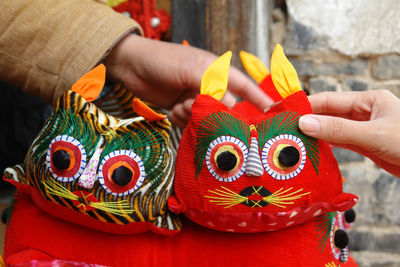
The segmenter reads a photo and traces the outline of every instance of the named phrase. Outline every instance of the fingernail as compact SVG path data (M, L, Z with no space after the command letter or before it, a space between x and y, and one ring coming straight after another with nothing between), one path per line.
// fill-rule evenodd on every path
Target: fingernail
M299 126L302 131L306 133L318 133L320 130L320 122L316 119L307 115L305 116L300 117L299 122Z

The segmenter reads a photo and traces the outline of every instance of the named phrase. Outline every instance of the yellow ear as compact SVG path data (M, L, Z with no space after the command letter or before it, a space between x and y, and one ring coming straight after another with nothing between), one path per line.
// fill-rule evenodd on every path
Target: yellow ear
M203 75L201 83L200 92L202 94L210 95L217 100L221 100L225 93L227 89L229 73L230 61L232 56L232 52L228 51L221 56L212 63L210 65L207 69Z
M284 53L281 45L277 44L272 55L271 60L271 77L274 85L280 95L284 98L298 91L301 91L301 87L297 73L293 66L286 57Z
M250 53L244 51L240 51L240 58L243 65L248 74L258 83L259 83L269 74L269 70L268 69L263 62L254 55Z
M71 90L77 93L83 97L87 102L91 102L95 100L100 94L105 84L106 70L105 65L101 64L96 67L83 76L77 81L72 85Z
M127 2L127 0L106 0L106 4L111 7L115 7L119 5L124 2Z

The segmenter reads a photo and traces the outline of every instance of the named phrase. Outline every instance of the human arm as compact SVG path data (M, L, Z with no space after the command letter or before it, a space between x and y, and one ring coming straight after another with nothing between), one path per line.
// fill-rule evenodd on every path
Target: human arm
M194 98L199 92L202 76L208 65L216 59L216 55L201 49L183 45L151 40L135 35L129 35L118 43L104 61L110 78L121 83L139 97L170 110L169 117L175 124L184 127L190 115L190 109ZM236 68L231 67L229 77L228 92L221 101L231 107L235 101L232 93L248 100L263 110L272 102L251 80Z
M103 59L110 79L121 83L140 97L170 110L169 118L182 128L188 119L192 102L200 87L202 74L209 64L217 57L213 54L197 48L146 39L129 33L135 30L140 33L140 27L133 21L107 7L92 0L6 0L0 3L0 9L4 13L0 20L0 79L17 86L30 93L41 97L49 103L54 104L62 93L70 88L73 83ZM262 110L271 102L251 80L235 68L231 68L231 72L228 88L234 93L254 103ZM228 92L222 101L232 107L235 98Z
M302 132L310 136L328 141L336 146L352 150L368 157L372 160L380 167L394 175L400 177L400 136L400 124L399 120L400 108L400 99L387 90L374 90L376 91L354 92L326 92L313 95L309 97L310 102L314 113L319 115L307 115L300 118L299 125Z
M104 5L91 0L70 0L66 1L54 0L2 0L0 4L0 9L3 13L0 17L0 79L19 87L30 94L39 96L49 103L55 104L59 96L71 87L73 83L95 66L122 37L135 30L141 32L139 25L134 21L116 12Z

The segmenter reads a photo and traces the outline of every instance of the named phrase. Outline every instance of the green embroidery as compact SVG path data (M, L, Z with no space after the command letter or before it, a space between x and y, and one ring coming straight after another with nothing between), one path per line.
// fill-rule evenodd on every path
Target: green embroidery
M248 125L243 121L237 118L230 114L223 112L218 112L210 114L204 119L200 123L195 151L195 157L196 179L201 170L203 162L208 148L210 143L215 139L223 135L232 136L240 139L243 143L249 147L249 142L250 130Z
M98 141L100 140L96 134L93 125L93 121L89 120L86 120L82 117L74 113L69 109L66 110L59 110L53 113L49 119L38 140L40 140L38 144L35 152L35 156L36 160L42 157L47 150L51 142L56 136L61 135L65 135L72 136L78 140L82 144L85 149L87 154L89 157L93 154L96 147Z
M162 169L166 163L165 159L166 151L165 141L160 133L151 131L149 127L148 129L142 128L129 128L130 132L125 132L113 131L103 134L107 139L110 139L104 147L99 161L101 162L104 157L110 153L117 150L130 150L135 152L141 159L144 165L146 172L146 176L151 182L153 186L157 186L163 175Z
M330 233L332 228L333 220L336 216L336 212L330 212L332 213L327 213L317 217L315 220L318 224L316 225L318 234L317 236L319 239L319 249L321 250L321 254L323 252L330 237Z
M318 140L314 138L307 136L300 132L298 126L298 122L300 115L296 112L284 112L280 114L266 120L260 123L256 127L259 134L259 145L261 150L267 141L272 138L278 136L282 134L288 134L293 135L298 137L302 140L305 145L306 150L308 155L317 174L319 174L319 155Z

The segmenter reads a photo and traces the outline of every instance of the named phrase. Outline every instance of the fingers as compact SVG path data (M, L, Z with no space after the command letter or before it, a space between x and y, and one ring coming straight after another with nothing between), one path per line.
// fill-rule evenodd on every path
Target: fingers
M229 78L228 89L233 93L252 103L260 109L263 110L269 107L273 103L272 99L268 96L254 83L250 80L247 76L237 69L233 67L231 67Z
M370 117L371 110L376 98L376 93L373 91L368 91L364 92L325 92L309 96L309 100L311 104L313 112L319 114L334 115L353 119L358 120L368 120Z
M374 140L374 130L368 122L364 122L354 121L336 117L317 115L305 115L300 118L299 123L300 130L305 134L320 139L322 139L329 142L341 144L350 144L368 148Z
M182 129L185 128L190 118L191 114L191 107L194 101L194 99L188 99L183 102L184 103L179 103L173 107L171 111L167 114L171 122Z
M221 102L225 104L227 107L232 108L236 103L236 99L234 95L233 95L228 91L227 91L224 96L221 100Z

